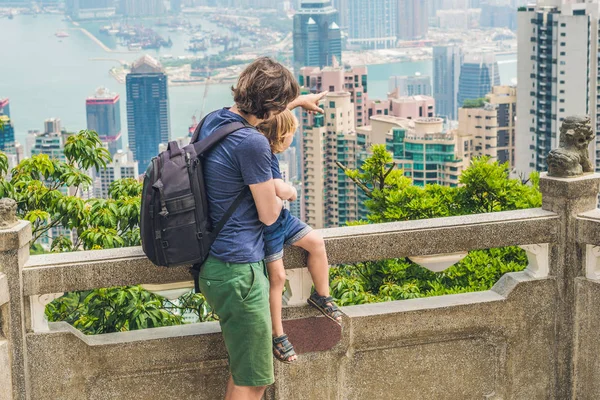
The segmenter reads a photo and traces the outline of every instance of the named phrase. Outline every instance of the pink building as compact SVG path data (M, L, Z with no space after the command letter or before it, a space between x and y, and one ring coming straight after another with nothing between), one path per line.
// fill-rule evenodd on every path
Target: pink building
M381 115L389 115L403 118L412 119L432 117L435 115L435 101L433 97L427 96L397 96L397 91L388 94L388 100L373 100L369 101L367 111L369 117Z
M340 66L335 61L334 66L321 68L315 67L305 67L300 69L299 83L306 90L313 92L327 91L332 92L349 92L351 97L351 101L354 105L355 126L361 126L369 124L367 112L368 99L367 90L367 67L365 66L348 69Z

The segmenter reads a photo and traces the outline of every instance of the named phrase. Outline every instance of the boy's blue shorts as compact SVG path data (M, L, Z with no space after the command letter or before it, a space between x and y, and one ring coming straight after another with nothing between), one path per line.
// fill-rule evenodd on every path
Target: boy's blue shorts
M275 223L269 226L265 227L264 231L265 253L265 262L269 263L283 258L283 249L284 245L292 245L308 234L312 228L294 216L290 214L287 209L283 209L279 217Z

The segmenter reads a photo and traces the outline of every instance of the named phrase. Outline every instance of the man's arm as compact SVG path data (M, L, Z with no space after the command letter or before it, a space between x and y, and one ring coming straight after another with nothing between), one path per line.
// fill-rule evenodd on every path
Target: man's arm
M330 92L325 91L320 93L303 95L300 96L290 103L289 103L287 108L290 110L293 110L298 107L301 107L310 113L323 113L323 109L319 107L319 102Z
M278 197L276 195L274 180L272 179L263 183L251 184L249 185L253 198L257 208L259 219L262 223L268 226L276 222L281 212L283 205L282 200Z

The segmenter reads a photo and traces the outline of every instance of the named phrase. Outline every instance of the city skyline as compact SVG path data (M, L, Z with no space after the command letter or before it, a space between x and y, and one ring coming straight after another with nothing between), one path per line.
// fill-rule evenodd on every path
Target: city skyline
M366 4L349 0L301 0L294 14L285 6L276 8L276 13L288 13L290 33L279 36L281 46L269 56L279 57L294 70L305 92L331 91L323 105L329 112L321 118L303 116L302 133L295 139L294 148L282 157L282 163L287 166L286 177L300 189L302 200L311 199L313 192L306 177L308 153L304 134L326 142L322 161L323 172L329 181L324 187L327 193L324 199L294 210L295 214L315 215L317 209L329 210L338 201L335 211L320 212L324 220L317 222L317 226L336 226L364 216L363 195L351 191L351 184L332 163L344 161L357 167L368 154L368 143L386 143L392 147L396 140L407 141L408 153L397 152L398 157L427 157L427 146L418 140L437 140L447 154L443 161L418 162L403 160L407 175L417 184L436 183L452 186L457 183L450 178L459 176L468 157L486 154L499 159L511 160L513 134L494 128L495 141L478 142L477 124L460 130L459 102L489 96L499 83L500 65L492 61L490 69L485 62L471 62L471 57L482 57L499 51L488 47L474 48L466 42L450 42L439 35L441 19L422 21L425 9L412 1L384 0ZM80 104L85 103L86 128L97 131L117 161L136 162L138 173L142 173L151 159L168 140L187 137L188 128L204 114L215 107L209 93L220 90L226 105L232 104L228 88L235 82L235 71L240 71L244 66L215 66L217 76L230 68L227 82L200 86L196 90L194 105L188 105L186 129L181 129L181 116L172 122L170 114L174 110L179 114L182 107L173 105L182 89L179 85L203 81L209 73L203 64L188 66L193 74L185 75L172 66L184 58L165 55L167 50L158 49L156 58L150 56L151 51L144 51L133 60L119 60L120 67L111 68L109 77L118 83L100 82L90 87L102 88L94 92L88 87ZM93 19L116 4L115 11L117 17L129 3L129 14L144 14L148 12L135 10L136 1L93 3L83 0L71 0L64 11L80 20ZM182 25L178 17L171 17L165 28L135 27L135 35L161 35L166 40L173 33L175 46L182 46L176 35L194 38L205 35L198 24ZM358 55L372 56L374 48L420 55L414 60L405 55L404 62L363 66L356 59ZM100 27L100 33L87 31L87 39L103 41L134 34L130 25L114 22ZM506 111L507 104L499 104L472 113L484 115L496 111L492 121L514 117L514 110ZM240 28L239 19L215 15L220 24L228 26L229 34ZM55 35L58 42L72 43L78 32L60 29ZM207 5L184 1L164 3L183 13L190 7ZM512 36L498 28L490 28L495 35L507 41L510 54ZM406 131L404 137L390 128L383 134L381 126L398 126ZM121 49L131 51L132 41L116 45L116 57ZM470 136L465 154L459 153L460 141ZM407 21L399 17L401 12L414 14L415 20ZM225 36L212 33L210 40L228 41ZM250 2L232 2L228 6L247 6ZM441 5L440 12L451 11L447 2ZM104 196L107 188L105 183L96 191ZM376 121L379 128L369 131L372 121ZM420 156L412 151L419 146L423 149ZM74 127L64 124L64 131L72 131ZM264 1L259 7L272 7ZM51 116L64 117L57 113L47 113ZM218 53L227 54L227 46ZM128 124L119 125L123 117ZM180 127L171 132L172 124ZM126 136L126 144L118 142ZM428 126L434 131L421 129Z

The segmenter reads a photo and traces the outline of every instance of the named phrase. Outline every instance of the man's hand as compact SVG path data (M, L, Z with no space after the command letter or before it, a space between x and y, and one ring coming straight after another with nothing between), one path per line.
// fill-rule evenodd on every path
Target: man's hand
M320 93L314 94L301 95L298 98L288 105L288 109L292 110L298 107L301 107L309 113L323 113L323 109L319 107L319 102L330 92L325 91Z

